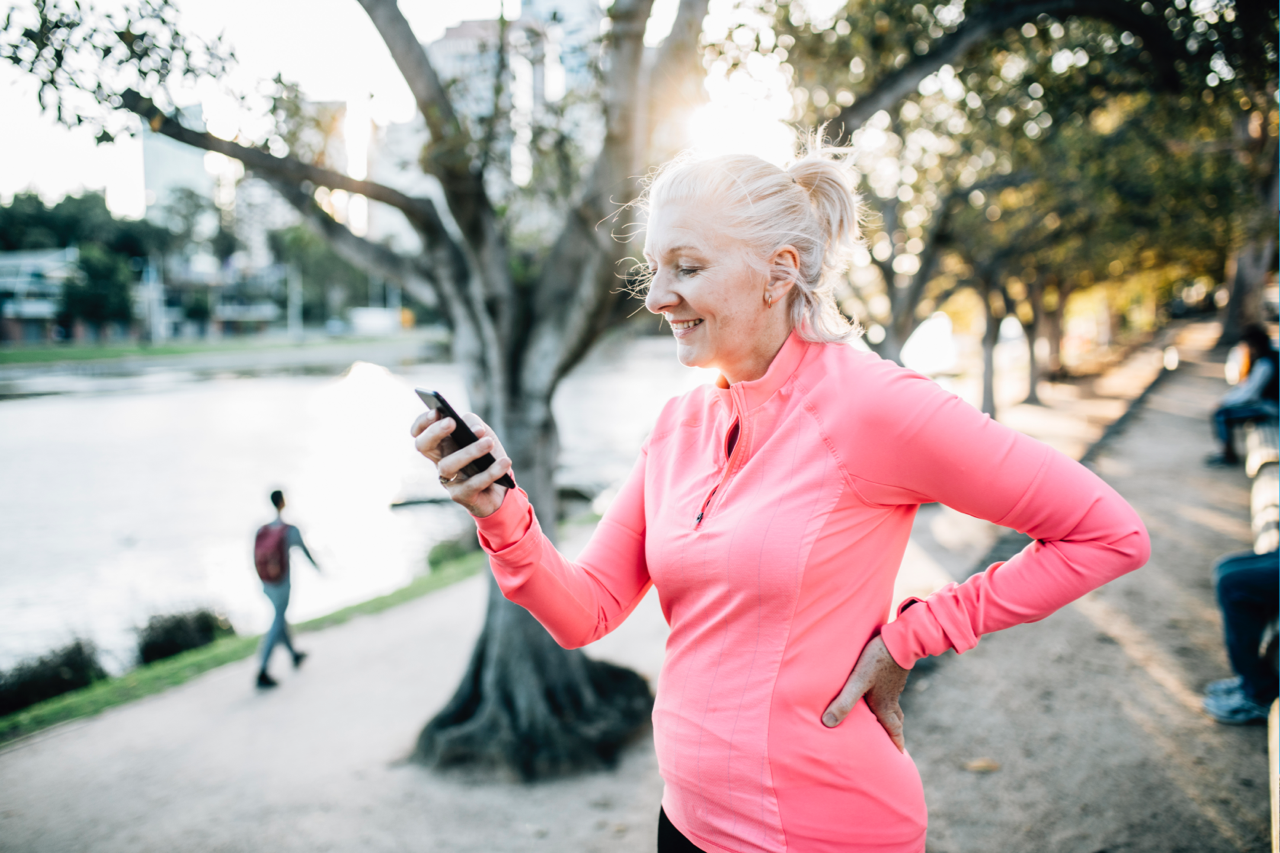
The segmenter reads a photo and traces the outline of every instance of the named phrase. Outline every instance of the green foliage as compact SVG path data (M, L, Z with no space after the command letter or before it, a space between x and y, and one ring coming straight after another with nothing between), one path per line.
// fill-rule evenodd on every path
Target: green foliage
M141 663L146 664L205 646L224 636L232 636L235 632L227 619L206 609L198 609L186 612L152 617L145 626L138 631L138 656Z
M81 247L79 264L84 276L83 281L68 281L64 287L62 314L95 325L111 322L129 322L133 318L130 291L132 275L127 258L94 244L86 244Z
M1253 234L1275 233L1275 210L1264 210L1276 160L1277 10L1264 4L1189 4L1181 0L1064 6L1055 18L1028 1L924 5L905 0L848 3L819 20L808 3L764 5L765 17L726 32L711 49L714 63L749 74L761 55L780 66L795 88L795 121L812 128L834 121L828 132L850 141L867 196L869 251L853 271L844 308L859 317L891 328L888 343L901 343L919 321L962 286L995 287L1008 309L1029 320L1027 300L1049 291L1063 303L1069 290L1138 271L1167 270L1144 279L1167 297L1172 277L1220 276L1231 250ZM971 31L983 34L929 68L933 71L876 115L860 114L858 106ZM857 114L857 125L840 124Z
M433 569L464 558L480 550L479 543L474 535L468 534L457 539L443 541L432 547L428 555L428 565Z
M17 193L9 205L0 207L0 251L11 251L58 248L93 243L112 253L128 258L146 257L164 251L172 244L174 237L169 231L144 220L117 219L109 212L103 194L93 193L66 197L51 207L46 206L37 194Z
M98 660L96 650L92 643L82 640L76 640L35 660L22 663L0 676L0 715L8 715L35 704L89 685L106 678L106 674Z

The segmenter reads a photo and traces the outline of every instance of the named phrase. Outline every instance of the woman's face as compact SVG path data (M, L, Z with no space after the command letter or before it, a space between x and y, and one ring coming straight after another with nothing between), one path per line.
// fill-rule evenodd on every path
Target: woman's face
M644 255L653 274L646 300L647 309L666 318L676 338L678 359L686 366L718 368L730 383L761 377L789 332L784 304L777 300L771 307L765 300L768 277L749 263L748 248L715 225L716 217L707 205L691 202L670 202L650 211Z

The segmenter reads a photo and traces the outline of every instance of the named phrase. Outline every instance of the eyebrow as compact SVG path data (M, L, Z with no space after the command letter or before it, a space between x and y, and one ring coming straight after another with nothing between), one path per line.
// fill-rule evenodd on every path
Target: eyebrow
M687 244L682 244L663 250L657 254L660 256L667 256L686 251L701 254L701 250L695 246Z

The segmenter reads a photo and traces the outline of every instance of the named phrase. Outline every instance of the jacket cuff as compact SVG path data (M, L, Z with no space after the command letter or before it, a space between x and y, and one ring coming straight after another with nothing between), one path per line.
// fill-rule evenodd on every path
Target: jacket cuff
M507 490L499 510L484 518L475 518L479 541L483 549L492 556L519 559L522 552L534 547L536 537L529 534L538 530L538 525L526 493L520 487Z
M905 669L911 669L919 659L944 652L953 647L944 630L932 613L928 601L913 597L906 600L899 606L897 619L880 628L880 636L891 656L897 664Z

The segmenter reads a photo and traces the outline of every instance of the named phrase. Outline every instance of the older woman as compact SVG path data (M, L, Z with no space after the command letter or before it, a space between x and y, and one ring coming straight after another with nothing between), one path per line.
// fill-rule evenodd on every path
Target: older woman
M418 450L436 462L453 499L471 511L503 593L532 612L564 647L583 647L616 628L654 585L671 630L653 714L656 747L665 788L659 820L659 850L922 852L927 813L918 772L905 751L898 698L912 664L925 656L973 648L982 634L1038 619L1147 560L1147 532L1130 506L1088 470L1052 449L996 423L923 377L846 344L856 334L833 304L834 279L857 236L857 203L842 165L813 152L785 171L749 155L677 162L662 171L649 188L646 254L652 274L645 305L669 321L682 364L719 369L720 379L666 404L633 470L578 561L568 562L545 539L524 492L494 483L511 466L496 438L475 418L480 443L446 456L440 444L454 424L425 414L412 425ZM892 589L918 505L934 501L1021 531L1036 540L1013 559L902 607L891 622ZM456 479L460 468L486 451L499 458L483 475Z

